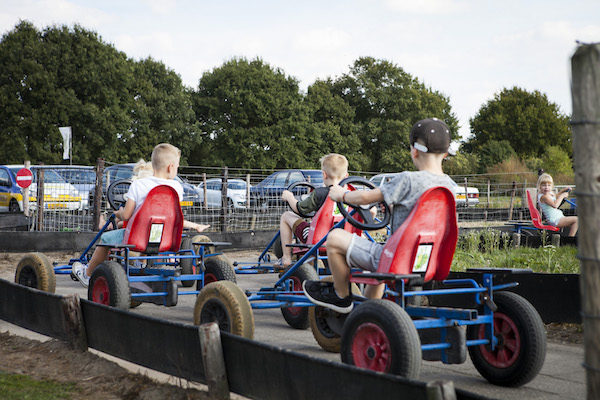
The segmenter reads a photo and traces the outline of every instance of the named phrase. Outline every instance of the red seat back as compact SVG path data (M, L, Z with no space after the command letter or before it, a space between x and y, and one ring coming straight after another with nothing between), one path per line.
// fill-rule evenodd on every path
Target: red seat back
M145 253L156 253L166 251L178 251L180 247L183 225L183 216L179 201L179 197L175 189L167 185L161 185L151 189L142 205L129 222L125 236L125 243L136 247L132 250Z
M316 244L320 240L327 235L334 225L343 219L343 217L337 208L336 202L327 197L324 203L312 219L309 230L307 241L308 244ZM346 222L343 228L351 233L355 233L360 236L362 234L362 230L358 229Z
M423 193L405 221L393 234L384 246L377 273L400 274L424 273L424 280L444 280L448 276L456 246L458 235L456 208L454 195L450 190L444 187L434 187ZM352 281L362 283L375 284L380 283L373 279L361 278L353 278Z
M542 223L542 219L540 214L532 198L532 196L529 190L526 190L527 199L528 207L532 220L534 226L539 229L544 229L554 231L559 231L560 229L556 227L549 225L545 225Z

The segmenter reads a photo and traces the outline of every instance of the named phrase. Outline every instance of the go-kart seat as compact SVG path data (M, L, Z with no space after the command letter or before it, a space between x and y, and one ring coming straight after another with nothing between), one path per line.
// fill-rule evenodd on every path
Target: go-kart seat
M560 228L550 225L545 225L542 223L542 219L540 214L538 210L533 201L532 196L529 190L526 190L527 199L528 207L534 227L539 229L553 231L555 232L560 230Z
M327 197L324 203L312 219L307 240L307 244L316 245L321 239L327 235L334 225L343 219L343 217L339 211L336 212L337 208L337 204L328 197ZM344 226L344 229L352 233L354 233L360 236L363 231L346 222ZM325 247L322 247L318 250L322 253L326 251Z
M134 246L131 250L143 253L152 254L167 251L178 252L180 247L184 220L179 201L179 197L175 189L167 185L158 185L150 191L142 205L129 222L125 234L125 243Z
M403 275L417 273L424 274L424 281L437 280L445 280L449 272L456 246L458 235L456 208L454 195L450 190L444 187L434 187L423 193L402 225L393 233L384 246L377 271L378 274L384 274ZM368 277L369 273L359 273L351 278L351 282L371 284L378 284L382 282Z

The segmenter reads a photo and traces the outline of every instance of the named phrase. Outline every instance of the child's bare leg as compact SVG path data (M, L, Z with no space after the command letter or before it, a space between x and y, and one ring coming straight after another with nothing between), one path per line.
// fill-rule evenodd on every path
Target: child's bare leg
M569 217L564 217L560 219L557 225L560 228L566 227L570 227L569 230L569 236L575 236L576 233L578 229L578 218L575 216L567 216Z
M296 214L290 211L286 211L281 215L280 222L280 236L283 254L282 259L282 265L286 267L292 264L292 249L287 245L292 243L292 239L293 235L292 229L294 224L299 218Z
M107 259L110 249L105 246L97 246L94 251L91 258L86 271L87 275L91 276L95 268L101 263Z
M385 288L385 284L381 283L383 284L375 285L366 285L365 292L365 296L370 299L381 299L383 296Z
M342 298L349 296L349 287L350 269L346 262L346 253L351 243L352 235L350 232L340 229L335 229L329 233L326 244L328 261L329 267L333 277L335 290L338 296Z

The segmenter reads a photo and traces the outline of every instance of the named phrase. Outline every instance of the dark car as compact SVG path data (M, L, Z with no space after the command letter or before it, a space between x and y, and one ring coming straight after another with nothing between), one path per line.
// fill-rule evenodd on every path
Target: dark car
M104 170L103 179L103 196L105 196L107 189L111 183L121 180L128 179L132 179L133 175L133 169L136 164L134 163L129 163L125 164L118 164L109 166ZM200 206L202 199L201 194L197 188L179 176L176 176L175 179L180 182L184 190L183 200L181 202L181 206L184 207ZM89 203L91 208L93 202L94 192L91 190Z
M324 186L322 170L290 169L275 172L257 184L250 188L250 199L251 205L260 207L264 209L270 206L282 206L281 194L285 190L293 183L302 181L310 183L316 187Z

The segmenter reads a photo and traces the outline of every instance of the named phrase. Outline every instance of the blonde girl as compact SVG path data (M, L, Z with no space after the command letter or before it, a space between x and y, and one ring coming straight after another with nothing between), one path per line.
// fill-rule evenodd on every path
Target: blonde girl
M552 177L548 173L544 173L539 176L537 184L537 189L538 193L537 198L538 203L543 214L550 225L560 228L569 228L569 236L575 236L578 229L578 220L576 216L564 216L563 212L558 208L566 197L567 198L571 189L570 186L561 190L556 194L554 192L554 186Z

